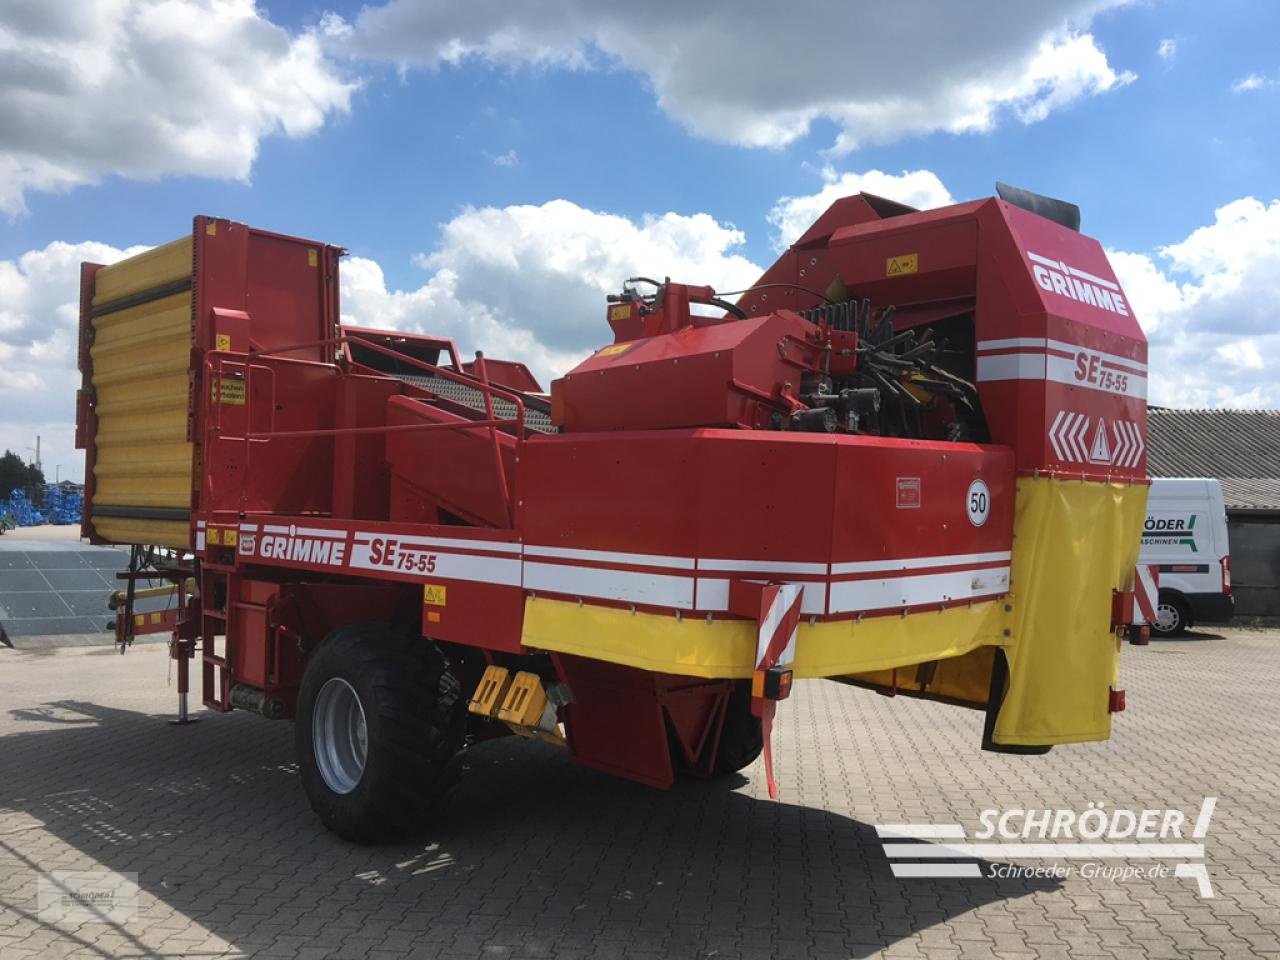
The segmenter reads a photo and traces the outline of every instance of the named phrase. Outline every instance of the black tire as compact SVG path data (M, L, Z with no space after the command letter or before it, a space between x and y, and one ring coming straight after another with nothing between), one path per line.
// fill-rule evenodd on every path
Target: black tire
M364 844L395 842L421 833L434 810L456 782L465 730L465 707L458 684L442 651L432 642L383 622L359 622L334 630L311 655L301 683L295 727L295 743L302 783L311 805L325 826L346 840ZM334 788L334 760L319 758L316 724L317 702L329 681L334 681L321 706L321 725L335 696L357 699L364 720L365 742L358 778L346 793ZM343 739L321 729L319 734L324 744Z
M1185 600L1175 592L1159 591L1156 622L1149 625L1153 634L1160 637L1182 636L1191 624L1190 610Z
M712 767L712 777L720 777L735 773L747 767L759 757L763 748L763 737L760 719L751 714L750 681L744 680L736 683L728 701L716 757Z

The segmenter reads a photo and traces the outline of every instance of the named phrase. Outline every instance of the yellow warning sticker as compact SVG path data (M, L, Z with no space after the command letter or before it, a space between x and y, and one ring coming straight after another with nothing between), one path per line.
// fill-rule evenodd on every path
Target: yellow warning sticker
M210 545L218 545L220 542L220 531L216 528L209 528L206 535L206 543Z
M245 385L243 381L224 378L220 380L216 377L211 380L211 401L232 405L245 405Z
M429 584L424 584L423 591L423 603L427 605L442 606L447 606L447 589L445 585Z
M891 277L918 273L918 253L912 253L888 258L886 262L886 276Z
M151 613L151 624L161 624L161 614L157 612Z
M610 308L609 319L614 320L626 319L630 316L632 308L628 305L619 305Z
M308 249L308 263L310 267L316 267L318 264L318 251L315 249Z
M140 627L145 625L145 614L136 614L134 618L135 625Z
M223 530L223 544L226 546L234 546L237 544L238 536L238 531L233 528Z
M208 221L206 224L206 234L210 236L216 236L217 230L216 221Z
M215 340L215 348L219 351L229 351L231 348L231 337L227 334L217 334Z
M606 357L619 355L630 349L633 343L623 343L621 344L616 344L602 348L596 352L595 356L602 357Z

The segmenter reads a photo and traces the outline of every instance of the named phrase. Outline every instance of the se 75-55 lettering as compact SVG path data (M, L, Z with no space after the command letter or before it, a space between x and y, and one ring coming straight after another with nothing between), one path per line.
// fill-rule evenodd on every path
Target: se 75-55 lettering
M1121 393L1127 393L1129 378L1127 374L1119 373L1102 365L1102 357L1082 351L1077 353L1075 360L1075 379L1093 384L1103 389Z
M374 564L392 569L430 573L436 571L437 555L426 552L410 544L404 544L394 539L375 538L370 543L370 561Z

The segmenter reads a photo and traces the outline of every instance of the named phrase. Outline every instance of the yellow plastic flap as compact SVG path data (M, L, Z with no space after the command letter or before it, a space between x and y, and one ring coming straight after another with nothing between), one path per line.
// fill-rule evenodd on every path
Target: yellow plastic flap
M659 672L710 678L748 678L755 665L757 623L745 620L687 618L617 609L542 598L526 599L522 642L526 647L574 654ZM796 678L832 677L958 656L982 645L998 643L1008 616L1002 603L989 601L943 610L833 622L800 622L793 671Z
M1119 642L1110 626L1112 589L1128 589L1137 559L1148 488L1144 485L1099 483L1043 478L1024 478L1018 482L1012 576L1015 614L1012 638L1006 647L1010 668L1009 684L994 733L995 742L1010 745L1054 744L1107 739L1110 735L1109 688L1116 682Z

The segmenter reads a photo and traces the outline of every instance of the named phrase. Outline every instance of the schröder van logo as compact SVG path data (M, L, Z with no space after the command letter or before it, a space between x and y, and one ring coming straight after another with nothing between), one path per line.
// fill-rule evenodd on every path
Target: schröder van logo
M1045 878L1063 880L1072 877L1118 881L1172 877L1195 879L1201 898L1214 897L1206 865L1203 841L1218 798L1205 798L1194 821L1178 809L1107 809L1105 804L1089 803L1086 809L986 809L978 815L980 826L970 840L962 824L897 824L876 826L895 878ZM1025 864L981 861L1034 861Z
M1195 533L1196 514L1190 514L1184 517L1173 517L1167 516L1157 517L1149 516L1145 519L1142 540L1143 546L1188 546L1193 553L1197 552Z

